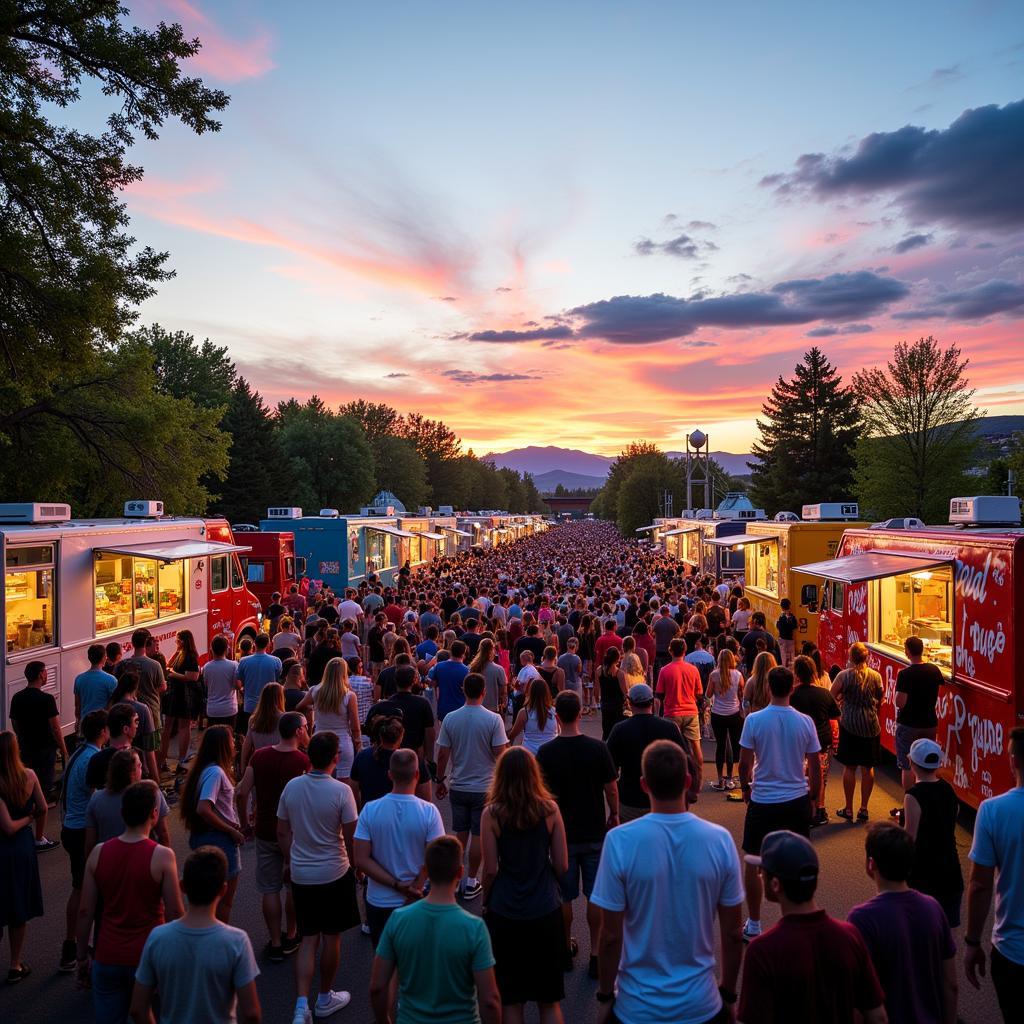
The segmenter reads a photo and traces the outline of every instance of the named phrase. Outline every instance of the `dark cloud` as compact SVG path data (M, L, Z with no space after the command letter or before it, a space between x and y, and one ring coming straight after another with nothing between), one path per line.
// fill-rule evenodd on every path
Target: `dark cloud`
M573 337L573 332L570 327L563 325L525 330L488 330L466 334L461 334L453 336L456 340L467 340L497 344L526 342L540 340L565 340Z
M801 279L783 282L774 286L771 292L794 296L801 308L812 314L809 319L853 320L875 313L890 303L908 294L908 287L896 279L881 277L869 271L833 274L821 279Z
M950 66L935 69L930 76L930 81L934 84L938 84L960 80L965 76L959 64L955 64Z
M408 373L402 372L392 372L385 375L386 379L397 379L406 378L410 376Z
M696 259L702 252L717 251L719 246L709 241L696 239L685 233L663 242L656 242L649 238L642 238L634 245L634 249L637 254L643 256L661 254L683 259Z
M967 110L946 129L931 130L909 125L892 132L873 133L861 139L852 155L803 154L791 173L767 175L760 183L782 194L809 192L825 199L847 195L889 194L913 223L944 222L955 226L1009 230L1024 224L1024 189L1019 185L1024 178L1024 100L1002 106L992 105Z
M898 254L902 254L917 248L927 246L932 240L932 234L924 234L919 233L906 236L892 247L892 251Z
M537 376L529 374L505 373L498 372L487 374L482 374L467 370L451 369L442 372L441 376L460 384L497 383L536 380L541 379Z
M943 315L957 319L979 319L1000 313L1006 313L1024 309L1024 285L1004 280L995 279L971 288L944 294L935 301L944 310Z
M742 272L731 276L726 280L731 283L745 283L754 279L751 275Z
M827 325L813 329L807 332L805 336L814 338L865 333L875 330L872 325L864 323L853 323L841 326Z

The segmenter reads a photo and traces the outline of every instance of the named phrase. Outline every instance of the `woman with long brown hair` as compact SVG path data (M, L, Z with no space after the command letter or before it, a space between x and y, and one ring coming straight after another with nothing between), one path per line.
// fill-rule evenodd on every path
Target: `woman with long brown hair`
M167 695L167 708L160 749L160 763L166 771L166 760L172 739L176 734L178 738L178 760L176 774L183 775L186 771L185 762L189 749L193 726L203 712L203 702L197 684L200 677L199 655L191 629L178 630L176 638L176 650L168 662L166 674L168 688Z
M564 997L564 969L567 953L558 883L569 867L564 825L557 804L545 786L534 755L522 747L509 747L499 756L481 820L483 905L496 963L495 971L503 1005L504 1024L521 1024L525 1002L537 1002L542 1024L561 1024L560 1002ZM547 689L541 682L530 689Z
M522 745L535 755L539 747L557 736L557 725L553 710L553 701L549 687L543 679L534 679L527 687L524 706L520 709L508 734L510 744L521 734L523 735Z
M233 767L235 752L234 734L228 725L213 725L205 731L181 794L179 813L189 833L189 847L193 850L205 845L214 845L225 854L228 864L228 889L217 909L217 917L226 924L229 920L241 868L239 849L244 842L235 805Z
M0 736L0 935L6 926L10 948L10 961L7 979L8 984L18 983L30 974L30 968L22 962L21 956L28 920L43 916L42 894L34 835L35 820L47 815L47 803L35 773L23 765L16 736L11 732L2 732Z
M285 694L283 686L278 683L267 683L260 692L255 711L251 714L241 753L239 775L243 775L253 754L260 749L277 744L280 740L278 725L281 716L285 711Z
M595 666L594 668L596 637L594 618L591 614L582 614L578 631L579 648L578 653L582 663L582 673L584 692L583 712L588 714L597 709L594 697Z
M857 821L863 822L869 819L868 805L874 782L874 770L880 760L881 752L880 738L881 730L878 714L884 691L881 675L868 666L868 649L864 643L854 643L849 649L849 666L837 675L830 692L840 704L839 741L836 757L843 765L844 808L836 812L838 816L848 821L854 821L853 806L857 767L861 769L861 804L856 816Z
M618 647L610 646L605 652L603 661L598 673L597 686L601 703L602 739L606 741L612 728L625 717L625 702L627 691L625 687L625 676L618 670L621 653Z

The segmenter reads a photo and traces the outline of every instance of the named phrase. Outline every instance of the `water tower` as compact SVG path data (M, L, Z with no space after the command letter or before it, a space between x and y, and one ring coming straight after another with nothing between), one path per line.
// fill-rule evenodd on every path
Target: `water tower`
M691 510L702 508L714 508L714 485L708 453L709 439L699 428L686 436L685 464L687 495L687 507ZM694 503L694 491L699 492L700 504Z

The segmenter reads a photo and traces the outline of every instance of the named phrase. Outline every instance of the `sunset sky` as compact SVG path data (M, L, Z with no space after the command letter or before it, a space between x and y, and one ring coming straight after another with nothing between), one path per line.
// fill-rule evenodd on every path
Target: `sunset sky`
M143 318L228 346L242 373L271 401L315 392L332 404L361 396L444 419L479 453L527 444L557 444L611 455L639 436L675 449L696 425L710 434L712 448L748 452L761 402L778 373L789 374L805 348L817 343L844 372L884 361L896 341L931 334L964 348L980 404L992 413L1024 413L1024 11L1018 2L707 3L479 2L140 0L131 4L137 22L177 21L205 43L194 70L233 96L220 133L198 138L176 124L132 153L147 175L127 196L134 235L169 253L177 275L143 308Z

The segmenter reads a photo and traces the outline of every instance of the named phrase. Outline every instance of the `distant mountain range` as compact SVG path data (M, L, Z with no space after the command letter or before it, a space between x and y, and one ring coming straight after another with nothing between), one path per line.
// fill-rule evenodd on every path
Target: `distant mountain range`
M615 459L575 449L567 449L555 446L529 446L500 453L490 453L482 457L498 466L533 475L536 484L542 493L551 493L560 483L568 489L581 488L598 488L602 486ZM747 463L753 456L719 451L709 453L728 473L739 476L749 475ZM669 458L682 457L682 452L667 452Z

